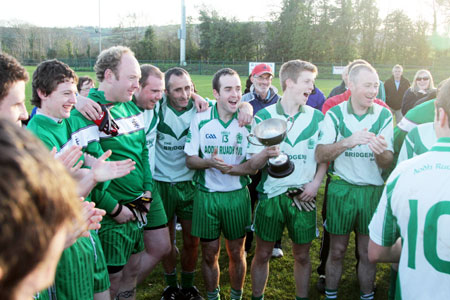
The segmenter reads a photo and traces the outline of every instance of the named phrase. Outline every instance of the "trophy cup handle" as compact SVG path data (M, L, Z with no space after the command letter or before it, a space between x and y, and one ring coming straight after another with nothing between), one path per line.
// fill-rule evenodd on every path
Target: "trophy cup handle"
M286 133L290 131L292 128L294 124L294 119L291 115L287 120L287 122L291 121L292 123L290 127L286 132Z
M261 144L258 144L252 141L251 138L256 138L254 134L250 133L247 137L248 142L251 144L258 146L265 146Z

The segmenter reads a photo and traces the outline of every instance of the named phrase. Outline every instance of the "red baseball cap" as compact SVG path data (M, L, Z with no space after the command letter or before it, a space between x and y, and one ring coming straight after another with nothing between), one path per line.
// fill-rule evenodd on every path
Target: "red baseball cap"
M261 63L263 64L259 64L254 67L251 74L253 76L259 76L263 74L267 73L273 76L273 72L271 67L267 64Z

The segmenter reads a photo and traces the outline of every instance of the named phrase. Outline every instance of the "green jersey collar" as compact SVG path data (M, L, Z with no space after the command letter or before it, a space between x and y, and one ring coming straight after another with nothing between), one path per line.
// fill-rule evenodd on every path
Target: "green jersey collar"
M224 128L226 128L230 125L233 120L234 119L238 120L238 112L236 111L233 115L231 119L226 123L223 122L220 118L217 107L217 101L214 106L212 108L212 115L214 119L218 119L218 120Z
M282 115L283 115L287 118L291 117L287 114L285 112L281 104L281 102L282 98L280 98L275 105L276 105L276 110L277 114ZM297 114L295 114L294 119L295 121L297 118L300 114L305 112L305 108L301 105Z
M351 97L350 97L347 104L347 110L348 114L352 114L357 115L354 112L351 102ZM374 114L374 104L372 104L368 109L366 114L363 115L363 116L367 114Z
M450 137L442 137L437 140L436 144L434 144L430 150L430 151L449 152L450 152Z

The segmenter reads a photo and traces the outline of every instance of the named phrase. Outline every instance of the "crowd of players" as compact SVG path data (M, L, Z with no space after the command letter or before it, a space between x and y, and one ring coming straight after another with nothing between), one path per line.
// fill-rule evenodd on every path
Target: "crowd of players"
M242 299L247 264L245 252L251 250L245 235L254 230L257 244L251 266L252 299L263 299L274 247L286 228L292 243L294 261L295 299L307 299L311 274L310 245L317 235L315 198L322 183L326 177L323 213L324 229L318 285L328 299L336 299L350 233L354 231L356 239L357 274L360 285L360 299L374 299L376 262L392 262L390 297L400 299L444 298L450 294L450 247L445 229L450 223L450 195L445 185L450 177L450 81L441 82L435 100L422 101L401 119L400 107L389 104L390 94L403 88L400 65L393 68L393 80L382 87L376 70L364 60L353 61L344 69L342 91L324 102L312 98L322 93L314 85L318 70L313 64L299 60L288 61L281 66L279 76L283 93L280 97L271 84L274 74L269 64L256 65L250 77L250 91L242 96L240 76L230 68L220 69L212 79L213 101L198 96L188 71L177 67L162 73L156 66L139 64L130 48L115 46L101 52L94 67L99 86L93 89L93 80L80 79L69 66L57 60L45 61L38 65L32 79L32 103L36 108L26 130L16 126L29 119L25 104L26 70L12 57L0 53L0 92L1 204L0 299L136 299L136 287L162 261L166 286L161 299L204 299L194 283L199 247L202 252L201 269L208 299L220 299L220 239L223 234L229 261L230 299ZM273 118L284 120L290 129L281 145L263 147L248 141L257 124ZM293 173L281 178L273 177L267 170L268 159L286 153L295 166ZM434 89L429 71L421 70L416 75L410 91ZM180 256L181 270L177 271L178 249L175 244L175 218L182 226L182 242ZM383 101L385 87L389 106ZM398 124L394 130L394 115Z

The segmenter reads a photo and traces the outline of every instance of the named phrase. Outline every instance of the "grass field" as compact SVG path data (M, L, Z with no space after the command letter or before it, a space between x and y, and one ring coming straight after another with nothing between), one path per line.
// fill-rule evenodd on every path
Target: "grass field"
M293 272L293 265L292 248L286 231L282 241L285 256L280 259L272 259L270 266L270 274L265 295L267 299L280 300L295 299L295 290ZM359 299L359 288L355 270L354 248L353 235L350 240L339 290L339 299ZM151 300L160 299L160 295L165 286L161 264L159 264L145 282L137 288L137 300ZM319 263L318 257L320 245L320 239L315 239L312 244L310 252L312 264L312 272L310 284L310 299L325 299L317 291L315 285L319 276L315 271ZM228 259L223 242L220 255L221 277L221 300L229 299L230 289L228 271ZM389 265L383 264L378 266L376 299L387 299L387 293L389 277ZM200 95L205 97L212 98L211 76L193 75L192 78ZM252 250L247 257L248 269L244 291L244 299L251 299L251 289L250 266L254 253ZM316 85L326 95L340 82L336 80L317 80ZM201 255L200 254L195 283L203 295L206 295L200 268ZM323 201L323 185L317 198L318 204L317 220L318 228L322 232L320 212ZM26 88L27 107L31 112L31 105L29 101L31 97L31 79ZM79 72L78 76L88 75L95 79L95 74L91 72ZM273 84L281 91L279 79L273 79ZM181 247L182 243L179 231L177 237L177 244ZM35 67L27 67L31 77ZM241 77L242 86L245 86L246 77ZM181 270L180 264L176 270Z

